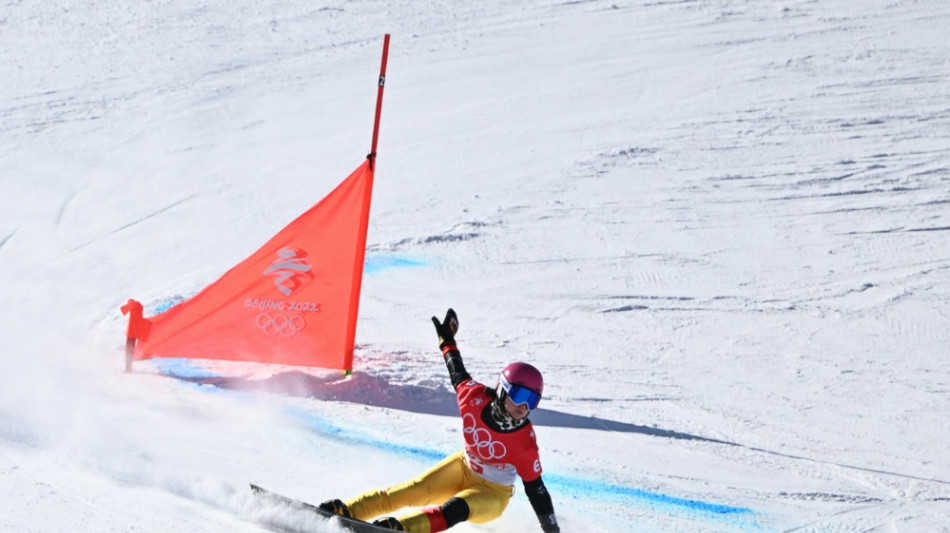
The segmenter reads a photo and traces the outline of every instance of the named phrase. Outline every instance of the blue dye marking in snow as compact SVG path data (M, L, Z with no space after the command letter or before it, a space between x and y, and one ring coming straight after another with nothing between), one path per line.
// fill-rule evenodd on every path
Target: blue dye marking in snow
M414 259L404 257L385 255L367 255L364 260L364 273L375 273L386 269L425 266L424 262Z
M198 379L219 377L219 375L200 365L193 362L192 360L183 358L160 358L151 360L151 364L156 367L159 372L172 377L186 379Z
M306 424L313 429L319 432L347 442L351 442L406 456L429 461L442 459L448 454L441 451L419 447L399 444L382 440L355 432L336 425L324 418L295 408L286 408L285 412L290 416Z
M179 295L169 297L159 301L154 304L154 309L152 313L154 315L160 314L177 305L183 302L185 298Z
M677 497L645 490L570 476L549 473L544 475L546 483L557 488L558 492L577 499L588 498L607 499L629 503L634 500L673 510L687 511L733 522L739 529L762 529L751 517L757 514L752 509L712 503ZM303 423L312 430L336 440L358 444L427 462L440 460L452 452L422 447L406 445L384 440L342 427L321 416L293 407L285 407L284 411L289 416ZM174 377L189 378L213 378L219 375L186 359L156 359L151 361L164 374ZM205 391L225 389L201 386L199 390Z
M754 513L751 509L731 506L681 498L634 488L555 474L546 474L545 479L548 484L561 487L561 491L578 497L595 495L600 498L605 497L624 500L633 499L641 500L655 504L681 507L700 512L721 515L737 515Z
M712 503L676 497L629 487L588 480L576 477L554 474L545 474L545 483L558 487L559 491L577 498L611 499L624 502L638 500L653 505L690 511L709 515L714 518L754 514L752 509ZM399 444L383 440L340 427L320 416L294 408L288 408L284 411L290 416L308 425L311 429L342 441L352 442L397 454L427 461L439 461L450 453L440 450ZM743 520L741 524L737 521L737 525L756 526Z
M367 255L364 259L364 273L370 274L389 269L398 268L404 268L426 266L425 262L413 258L387 255ZM161 299L151 304L151 316L160 314L183 302L189 298L180 295L176 295Z

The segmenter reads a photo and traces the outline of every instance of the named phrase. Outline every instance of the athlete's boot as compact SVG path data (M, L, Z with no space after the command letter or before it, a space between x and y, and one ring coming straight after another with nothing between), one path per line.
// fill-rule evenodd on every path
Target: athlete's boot
M387 518L375 520L373 523L373 525L387 529L398 531L405 531L402 525L395 517L387 517Z
M325 501L318 506L321 510L334 514L340 515L348 518L352 517L346 504L339 499L332 499Z

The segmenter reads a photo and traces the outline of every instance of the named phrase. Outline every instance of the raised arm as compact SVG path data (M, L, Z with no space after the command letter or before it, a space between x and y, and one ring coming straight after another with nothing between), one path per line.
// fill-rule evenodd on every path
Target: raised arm
M459 351L456 344L454 336L458 329L459 325L457 316L454 310L449 308L444 319L441 323L436 317L432 316L432 321L435 326L439 339L439 347L441 351L446 365L448 369L453 387L457 389L460 384L472 379L470 375L465 368Z

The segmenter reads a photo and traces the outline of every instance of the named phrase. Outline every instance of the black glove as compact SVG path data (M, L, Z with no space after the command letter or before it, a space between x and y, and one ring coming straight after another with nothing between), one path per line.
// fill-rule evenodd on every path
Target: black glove
M453 309L449 308L444 319L441 323L434 315L431 319L435 327L440 340L439 348L445 353L446 347L455 347L456 343L454 336L459 327L457 315Z
M542 531L545 533L560 533L560 529L554 514L549 515L540 520L541 524Z

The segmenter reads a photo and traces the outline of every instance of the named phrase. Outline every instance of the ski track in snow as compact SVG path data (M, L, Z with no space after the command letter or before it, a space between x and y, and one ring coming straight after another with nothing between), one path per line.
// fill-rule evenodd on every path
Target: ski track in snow
M546 398L537 416L545 472L564 531L869 533L950 532L950 424L950 327L950 9L940 0L755 2L751 0L477 3L283 2L237 6L218 0L127 5L120 2L12 2L0 8L0 96L0 294L4 294L0 412L0 529L21 531L234 530L335 531L334 525L250 499L248 481L310 501L349 495L408 478L462 442L428 318L453 305L461 316L460 344L470 372L487 383L512 358L534 361L546 372ZM159 312L200 290L326 193L360 161L368 137L382 33L393 35L358 332L358 372L347 381L318 371L220 363L139 362L133 375L120 374L124 322L117 307L132 295ZM516 495L501 521L457 527L459 532L537 530L524 495Z

